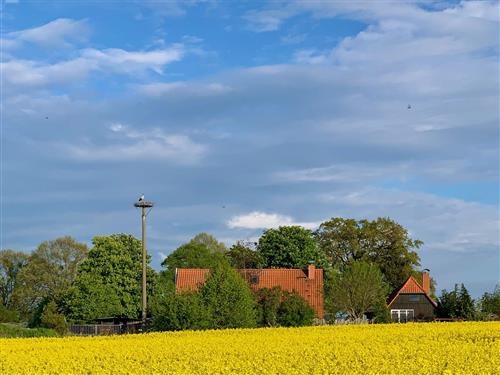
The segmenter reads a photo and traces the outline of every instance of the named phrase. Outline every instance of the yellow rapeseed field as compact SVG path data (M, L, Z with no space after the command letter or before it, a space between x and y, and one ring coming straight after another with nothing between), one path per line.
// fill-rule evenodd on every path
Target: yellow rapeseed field
M472 323L432 323L410 324L333 326L293 328L243 329L212 331L156 333L140 335L91 337L0 339L0 374L148 374L152 373L185 374L349 374L500 374L500 322Z

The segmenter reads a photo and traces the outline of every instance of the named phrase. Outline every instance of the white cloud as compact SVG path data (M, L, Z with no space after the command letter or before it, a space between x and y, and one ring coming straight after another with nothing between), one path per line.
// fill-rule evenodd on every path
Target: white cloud
M82 51L81 56L83 59L97 63L98 69L130 74L147 69L151 69L158 73L162 74L162 68L166 65L173 62L178 61L182 58L185 52L182 44L172 44L169 48L146 51L126 51L122 49L113 48L101 50L93 49L86 49Z
M371 165L367 163L361 164L342 164L324 167L308 168L274 173L273 176L276 181L289 182L338 182L342 183L365 182L386 176L390 173L404 178L403 174L405 170L410 170L406 164L402 163L398 163L395 165L379 166L381 165ZM398 174L393 172L398 170Z
M71 144L63 146L72 158L85 161L110 161L115 162L135 160L162 160L184 165L197 164L207 151L207 147L201 144L196 143L189 137L185 135L175 134L165 134L161 129L154 129L150 131L139 131L119 123L112 123L109 128L117 137L116 140L108 142L103 145L87 142L79 145Z
M140 85L139 88L139 92L143 93L149 96L160 96L168 94L176 95L199 96L208 96L219 95L229 93L234 90L230 86L219 83L201 83L179 82L172 82L170 83L155 83Z
M285 7L278 9L271 9L258 11L254 10L249 11L245 14L243 18L249 23L249 28L254 31L259 32L265 32L274 31L278 30L284 21L295 14L297 14L295 10L291 8L286 8Z
M64 18L59 18L44 25L28 29L7 33L6 38L17 44L25 42L31 43L47 47L59 47L68 46L70 41L83 41L87 39L90 33L90 28L85 20L76 20Z
M168 48L149 51L128 51L114 48L101 50L93 49L85 49L80 51L79 56L73 59L49 64L27 60L12 60L2 63L0 67L3 71L6 83L15 86L29 86L36 87L64 83L71 83L86 78L91 72L98 71L131 75L144 73L150 70L161 74L165 65L180 60L184 54L183 45L175 44Z
M368 187L360 190L348 192L340 192L321 195L321 201L335 208L336 212L348 217L373 218L380 216L388 216L395 219L409 229L413 237L424 241L425 248L434 251L442 250L463 252L472 251L498 251L499 243L498 235L500 228L500 224L497 207L490 205L473 202L468 202L461 199L447 198L427 193Z
M299 64L312 64L310 65L319 64L323 64L331 61L328 55L315 50L307 49L305 50L300 50L295 52L293 58L294 61Z
M280 226L285 226L298 225L308 229L315 229L319 224L315 222L296 222L291 217L274 213L269 213L254 211L249 213L235 216L227 222L227 226L232 229L236 228L241 229L260 229L277 228Z

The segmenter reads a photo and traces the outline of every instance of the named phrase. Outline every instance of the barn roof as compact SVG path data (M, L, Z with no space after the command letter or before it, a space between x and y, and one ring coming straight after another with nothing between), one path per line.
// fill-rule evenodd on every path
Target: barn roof
M287 291L295 291L306 300L320 318L324 317L323 286L323 270L310 266L306 272L301 269L238 269L237 271L247 282L250 288L254 291L264 288L270 288L278 286ZM209 271L209 269L186 269L178 268L176 271L176 291L179 292L191 290L195 291L204 284Z
M395 290L388 298L388 306L390 306L400 294L421 294L425 295L428 300L437 308L437 304L423 288L417 281L413 276L410 276L400 288Z

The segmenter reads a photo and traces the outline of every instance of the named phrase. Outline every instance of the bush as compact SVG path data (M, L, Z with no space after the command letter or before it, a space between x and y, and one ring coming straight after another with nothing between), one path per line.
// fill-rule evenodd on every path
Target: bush
M390 323L392 322L390 310L387 306L385 302L384 303L380 303L375 306L374 311L373 322L376 323Z
M45 307L41 316L41 327L46 328L54 329L58 334L62 335L67 333L68 329L65 317L58 312L56 303L54 301L50 301Z
M313 309L309 305L296 291L292 292L283 292L283 299L278 310L278 322L281 326L290 327L294 327L312 325L315 314Z
M258 290L255 294L257 305L257 321L259 326L264 327L273 327L278 326L278 310L280 306L283 295L282 289L278 287L274 287L270 289L266 288Z
M11 337L13 338L18 337L54 337L59 336L55 330L43 328L38 328L34 329L28 328L23 327L17 324L10 324L4 323L0 325L0 338L4 338Z
M206 309L202 303L198 293L192 292L177 294L173 293L156 300L152 306L153 328L160 331L167 330L171 331L188 329L192 330L205 329L209 327L210 318Z
M18 322L19 320L19 315L16 311L8 309L4 305L0 304L0 323Z
M210 319L210 328L233 328L256 327L256 317L255 302L251 292L247 284L237 272L227 264L218 264L211 272L205 284L200 291L200 296L203 303L207 309Z

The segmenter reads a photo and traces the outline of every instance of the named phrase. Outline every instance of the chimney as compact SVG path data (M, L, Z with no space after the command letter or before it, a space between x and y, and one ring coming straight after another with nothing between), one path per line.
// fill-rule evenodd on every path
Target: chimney
M316 269L314 264L309 264L308 267L308 275L307 275L309 279L314 279L315 275Z
M422 287L427 294L430 294L430 279L429 272L425 271L424 271L422 273Z

